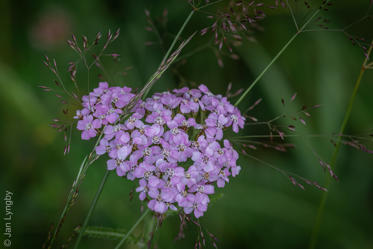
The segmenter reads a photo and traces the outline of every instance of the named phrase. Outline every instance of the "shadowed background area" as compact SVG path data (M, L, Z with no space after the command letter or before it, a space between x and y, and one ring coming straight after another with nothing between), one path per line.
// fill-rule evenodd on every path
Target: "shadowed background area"
M187 1L97 1L19 1L1 0L0 5L0 105L1 200L6 190L13 192L12 248L41 248L47 237L51 224L56 223L82 159L91 149L94 143L80 140L79 133L73 130L70 153L64 157L64 137L49 125L55 117L67 119L62 113L65 108L52 93L41 91L40 85L53 86L54 76L42 63L44 55L56 58L62 77L70 90L74 85L69 81L68 62L77 61L78 57L65 42L74 32L80 41L82 34L93 40L97 32L102 32L104 41L108 30L122 29L120 36L107 50L108 54L117 53L121 55L116 62L109 55L103 59L106 73L92 70L90 83L92 89L102 79L113 85L125 85L140 89L158 66L173 38L191 10ZM297 124L297 135L286 140L297 147L285 153L259 146L250 154L281 169L293 172L324 185L326 175L319 163L318 156L325 161L330 160L334 147L330 141L331 135L338 132L350 95L364 59L363 50L355 45L341 32L331 31L346 26L364 16L369 6L368 0L351 1L343 0L336 3L323 13L330 21L330 31L308 32L300 34L239 106L244 111L260 97L264 101L249 114L264 122L284 113L294 113L304 105L321 104L320 108L313 110L306 126ZM202 227L218 237L218 248L307 248L322 192L314 187L306 185L304 190L294 187L289 179L264 164L241 155L242 172L224 188L217 190L225 195L211 205L201 221ZM259 23L263 27L254 33L255 41L247 41L233 50L240 58L234 61L225 47L222 59L225 67L220 67L216 56L217 46L205 44L214 36L210 32L204 36L196 35L180 55L187 59L175 63L154 86L150 92L167 90L186 85L206 84L214 93L224 94L230 81L234 91L248 86L296 31L287 8L268 10L268 17ZM336 173L340 181L333 181L330 188L317 248L372 248L373 192L373 155L343 145L338 158ZM109 178L89 225L119 228L128 230L140 215L140 204L137 193L130 201L130 194L135 184L112 174ZM56 248L73 246L68 242L74 230L83 220L106 168L104 157L91 166L80 188L80 196L67 217L55 244ZM372 134L373 114L373 72L367 71L362 81L345 134L365 135ZM191 223L187 226L184 240L174 241L179 229L179 217L173 216L165 220L154 236L153 245L159 248L193 248L200 229ZM195 14L182 35L182 39L214 23L207 16L229 0ZM372 37L372 20L365 20L351 26L349 33L366 38L368 43ZM114 248L116 241L99 238L84 237L80 248ZM302 22L308 13L303 1L291 1L297 21ZM82 94L87 93L86 72L78 65L78 81ZM243 134L268 134L267 128L253 125L246 128ZM133 236L149 235L148 218L135 231ZM159 33L149 32L145 9L149 10ZM147 244L128 242L123 248L146 248ZM280 127L292 124L290 119L280 119L276 124ZM366 136L366 145L372 149L372 137ZM289 98L297 91L297 100L289 104ZM208 238L206 248L214 248ZM287 102L285 108L281 103L281 97ZM0 208L3 215L5 203ZM186 56L198 50L193 56Z

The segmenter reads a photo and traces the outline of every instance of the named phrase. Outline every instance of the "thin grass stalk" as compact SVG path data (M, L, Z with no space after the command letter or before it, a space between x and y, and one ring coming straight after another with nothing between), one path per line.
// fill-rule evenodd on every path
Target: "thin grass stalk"
M253 82L245 91L236 102L234 105L234 106L238 106L240 103L246 96L251 90L260 80L263 76L273 64L273 63L277 61L277 60L288 47L294 40L299 34L299 32L296 32L289 40L281 49L276 55L270 62L256 78Z
M112 240L118 240L122 238L127 233L122 229L115 229L107 227L92 227L88 226L85 230L83 236L93 238L103 239ZM80 231L80 229L77 230ZM134 238L129 238L132 239Z
M164 65L168 58L174 48L182 33L188 23L193 15L195 11L196 10L192 10L187 17L181 27L174 39L166 53L163 58L159 66L159 68L161 68L163 64ZM144 99L148 94L150 90L150 88L147 88L143 96ZM152 75L148 82L151 82L155 80L156 76L157 75Z
M289 46L295 39L298 35L302 33L308 25L319 13L321 9L322 8L317 8L319 9L315 10L311 17L307 19L307 20L297 31L288 41L280 50L276 55L270 62L256 78L250 86L244 91L240 97L236 102L236 103L233 105L238 106L241 102L251 90L261 79L268 70L277 60ZM326 4L330 1L327 1L323 4Z
M82 162L77 175L73 183L66 201L65 205L55 228L51 237L47 242L48 247L47 248L47 249L51 249L56 238L62 226L67 214L71 207L74 201L76 196L78 193L78 189L80 185L82 180L86 174L88 167L98 158L94 158L95 151L94 149L98 144L103 134L104 133L101 133L96 142L92 150L89 155L85 156L85 157Z
M177 40L179 40L180 37L183 31L188 23L195 12L201 9L214 5L223 1L225 0L217 0L217 1L206 4L198 8L194 8L189 14L184 22L181 27L173 41L170 47L163 58L162 61L161 65L164 64L171 52L176 44Z
M146 209L146 211L144 211L144 212L136 222L131 228L123 237L120 241L116 246L115 249L119 249L130 235L131 235L134 230L141 222L146 216L149 213L150 209Z
M52 248L52 246L57 235L62 225L68 211L71 206L71 203L73 199L73 197L76 193L77 189L77 183L80 177L85 164L87 160L88 156L86 156L83 160L76 178L74 182L67 198L66 203L61 214L53 233L51 238L49 242L48 249Z
M216 0L218 1L211 2L203 5L203 6L196 8L196 10L198 10L209 7L210 6L220 3L226 0Z
M189 14L182 25L175 37L166 53L163 58L159 67L160 68L165 64L167 60L175 46L185 28L191 19L194 13L197 11L224 1L225 0L217 0L217 1L206 4L198 8L193 8L193 9ZM144 99L148 94L150 90L150 88L148 89L146 89L146 91L143 96ZM154 80L155 79L150 78L149 81L150 82Z
M97 202L99 199L106 182L110 172L109 170L106 170L100 185L91 204L88 212L83 224L81 228L77 239L74 246L74 249L77 249L81 240L82 237L85 231L91 216L96 206Z
M339 151L341 146L342 136L349 120L354 102L362 79L365 72L367 68L367 64L371 53L373 45L373 40L368 51L365 59L363 63L359 74L354 86L354 88L349 101L344 117L342 124L339 131L337 140L333 154L329 164L332 170L335 171L336 164ZM314 225L312 231L309 245L309 249L314 249L316 246L322 219L325 208L326 201L328 196L328 192L323 192L318 209ZM328 189L331 183L331 178L328 174L326 177L326 182L325 187Z
M183 31L188 23L195 12L195 10L192 10L187 17L181 27L174 39L168 50L164 56L162 60L161 64L164 64L168 57L171 53L173 49L176 44L176 43L179 39Z

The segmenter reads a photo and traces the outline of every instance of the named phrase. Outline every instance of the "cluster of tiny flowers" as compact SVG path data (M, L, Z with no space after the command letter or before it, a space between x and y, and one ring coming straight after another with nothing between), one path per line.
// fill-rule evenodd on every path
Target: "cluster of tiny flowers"
M130 112L128 118L120 121L125 107L135 95L126 87L109 87L107 83L100 83L98 88L83 98L83 109L78 111L75 117L78 121L77 128L82 131L81 135L83 139L87 140L103 132L102 138L95 151L99 155L108 154L109 158L107 165L108 170L116 170L117 175L125 177L130 180L138 180L139 184L136 190L141 201L147 200L149 209L159 213L165 213L168 209L175 210L182 209L187 214L194 212L195 217L200 218L206 210L210 201L209 195L214 194L215 190L215 185L220 188L224 187L230 176L236 176L240 170L240 166L236 165L238 154L227 139L223 139L223 132L230 127L237 133L244 125L245 120L237 108L230 104L226 97L212 94L206 86L202 85L197 89L182 88L168 92L158 93L143 101L139 100Z

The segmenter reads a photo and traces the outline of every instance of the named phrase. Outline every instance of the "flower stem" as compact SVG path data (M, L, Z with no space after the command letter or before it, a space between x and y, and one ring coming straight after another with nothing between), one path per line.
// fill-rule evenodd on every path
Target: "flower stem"
M131 234L134 230L140 223L145 217L148 213L149 213L150 209L147 209L136 222L131 228L123 237L120 241L116 246L115 249L119 249L123 244L125 241Z
M87 215L84 221L82 228L80 229L78 237L75 243L74 249L77 249L81 240L82 236L84 233L88 224L88 222L93 212L99 198L101 194L108 177L110 173L110 171L106 170L105 175L104 175L100 185L91 204Z
M343 134L351 114L352 108L363 76L367 68L367 64L371 53L373 45L373 40L369 49L365 59L363 63L359 74L354 86L354 88L349 101L344 117L342 124L339 131L337 140L335 148L330 161L330 166L333 171L336 167L337 157L341 146L342 134ZM319 233L322 218L325 207L326 201L328 196L328 192L323 192L318 209L310 240L309 249L314 249L316 245ZM326 182L325 187L328 189L331 183L331 178L328 174L326 177Z
M240 103L246 96L251 90L260 80L272 65L276 61L295 39L298 35L302 33L311 21L319 14L320 10L320 8L318 8L297 31L288 41L270 62L256 78L253 82L245 91L236 102L236 103L233 105L238 106ZM326 4L330 1L327 1L323 4Z

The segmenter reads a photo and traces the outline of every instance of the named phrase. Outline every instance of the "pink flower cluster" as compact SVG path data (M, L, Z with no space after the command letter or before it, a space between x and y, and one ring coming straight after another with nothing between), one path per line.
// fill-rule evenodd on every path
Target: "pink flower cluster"
M230 104L226 97L212 94L206 86L202 85L197 89L184 88L156 94L144 101L139 100L127 119L119 121L125 107L135 95L126 87L109 87L107 83L100 83L98 88L94 89L89 95L83 97L83 109L78 111L75 118L79 119L77 128L82 131L82 139L88 140L103 131L103 136L99 144L96 148L96 154L101 155L107 153L110 158L107 162L108 170L116 170L117 176L125 176L130 180L139 180L139 186L136 190L139 194L140 200L147 200L149 209L159 213L164 213L169 209L174 210L183 209L186 214L194 213L195 217L200 217L206 211L210 200L209 196L215 192L214 185L221 188L228 182L230 176L236 176L240 170L240 166L236 165L238 154L227 139L223 139L223 132L231 126L235 133L244 126L244 119L237 108Z

